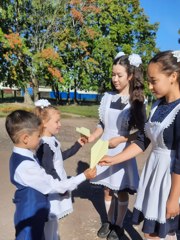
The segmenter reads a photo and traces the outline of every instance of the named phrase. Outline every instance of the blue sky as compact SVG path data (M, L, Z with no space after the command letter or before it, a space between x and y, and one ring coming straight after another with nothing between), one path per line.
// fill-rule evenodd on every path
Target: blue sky
M143 9L144 7L144 11L147 16L149 16L150 23L160 22L159 23L159 29L157 33L157 46L161 51L168 50L175 50L180 49L180 45L178 42L178 38L180 38L180 34L179 36L178 31L180 28L180 0L140 0L140 4Z

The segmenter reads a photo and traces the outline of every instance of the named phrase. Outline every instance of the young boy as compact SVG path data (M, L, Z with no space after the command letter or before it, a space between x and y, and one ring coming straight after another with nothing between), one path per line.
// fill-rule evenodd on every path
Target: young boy
M33 152L38 147L42 128L41 125L41 120L33 113L22 110L16 110L7 116L5 126L6 124L6 129L14 145L13 152L10 158L10 177L12 184L14 184L17 189L13 200L16 206L14 221L16 233L16 240L42 240L44 237L44 225L48 218L50 205L46 194L53 193L64 193L69 190L70 191L74 190L78 185L87 179L95 178L96 174L96 169L88 169L83 173L75 177L61 181L55 179L50 175L46 174L45 170L39 165L38 159L34 156Z

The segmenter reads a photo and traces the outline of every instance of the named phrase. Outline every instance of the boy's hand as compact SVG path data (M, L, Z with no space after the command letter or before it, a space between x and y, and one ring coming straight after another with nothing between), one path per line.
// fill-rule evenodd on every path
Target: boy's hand
M81 146L85 145L88 141L88 137L87 137L83 135L81 135L81 136L78 140L78 141Z
M92 168L94 169L89 168L84 171L84 173L86 177L86 179L94 179L92 178L96 177L97 171L96 172L96 167Z

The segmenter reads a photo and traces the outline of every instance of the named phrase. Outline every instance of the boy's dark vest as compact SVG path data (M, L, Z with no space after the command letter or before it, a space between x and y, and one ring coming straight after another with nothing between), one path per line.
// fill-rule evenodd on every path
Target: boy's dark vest
M15 226L19 223L28 219L37 218L34 216L38 216L39 214L44 216L45 220L45 222L48 218L48 216L50 205L47 196L40 192L30 187L21 185L15 181L14 176L16 169L22 162L26 160L31 161L35 161L29 157L18 154L13 152L10 159L10 178L11 182L15 185L17 189L13 200L16 206L16 210L15 214L14 219ZM32 177L32 182L33 180L33 175Z

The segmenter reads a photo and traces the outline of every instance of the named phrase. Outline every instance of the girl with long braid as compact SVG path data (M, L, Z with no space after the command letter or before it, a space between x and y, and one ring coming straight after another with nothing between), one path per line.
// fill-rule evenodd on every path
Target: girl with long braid
M138 224L143 220L142 231L144 232L146 240L159 239L173 240L177 239L175 232L180 229L180 129L180 51L163 51L155 55L149 62L147 70L149 88L158 100L153 104L149 119L145 125L143 133L137 137L136 141L129 146L124 150L112 157L110 156L106 156L100 161L100 165L105 166L113 166L128 162L130 158L136 156L147 148L150 143L152 147L150 154L143 169L140 180L138 189L137 198L134 206L133 217L133 223Z
M113 92L106 92L103 97L99 109L99 116L100 120L98 126L89 138L89 143L100 137L103 140L109 140L112 138L116 137L115 141L117 146L114 148L109 148L108 155L113 156L117 154L123 150L135 136L136 134L130 135L130 130L135 129L143 129L146 118L144 102L143 85L143 73L141 64L142 62L140 56L136 54L127 55L120 51L114 59L112 70L112 80ZM106 218L102 219L102 225L97 234L100 238L107 238L109 240L119 240L123 234L123 223L128 207L128 194L134 194L137 190L139 179L137 167L135 158L132 158L131 160L125 163L121 163L110 167L105 166L103 167L97 166L97 175L91 183L104 186L104 201L107 214ZM117 209L115 203L117 199Z

